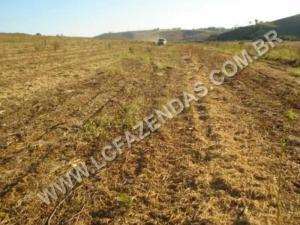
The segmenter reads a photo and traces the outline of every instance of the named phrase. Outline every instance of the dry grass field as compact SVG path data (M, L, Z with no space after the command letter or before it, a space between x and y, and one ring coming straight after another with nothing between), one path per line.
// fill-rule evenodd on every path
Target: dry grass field
M237 225L300 224L300 148L299 144L300 128L299 107L300 43L283 43L262 59L247 68L221 86L213 86L209 80L209 74L212 69L220 68L227 58L248 45L244 43L170 44L161 48L150 43L59 37L15 36L1 35L0 40L0 225L41 225L45 224L88 225L116 224L147 225L207 225L232 224ZM81 185L54 204L46 205L36 196L40 191L79 162L96 155L104 145L133 126L151 112L192 87L196 80L201 81L209 87L208 95L176 118L167 123L156 133L126 151L97 174L85 179Z

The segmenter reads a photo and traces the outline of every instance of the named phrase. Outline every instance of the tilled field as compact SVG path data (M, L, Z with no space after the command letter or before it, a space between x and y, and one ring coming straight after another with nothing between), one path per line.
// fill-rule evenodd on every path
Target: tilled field
M209 71L220 67L231 55L218 46L206 44L170 44L164 47L157 47L150 43L71 38L19 37L0 37L0 224L74 224L78 225L123 224L174 224L195 225L230 224L300 224L300 190L299 105L299 78L290 75L291 65L274 60L265 59L255 63L221 86L213 86L209 80ZM183 91L191 91L196 80L203 82L209 89L208 95L165 124L159 131L125 151L98 173L87 178L79 185L50 205L43 203L37 196L42 190L81 161L85 161L92 156L97 157L105 145L134 126L139 121L174 98L180 97ZM292 43L293 48L299 48L299 43Z

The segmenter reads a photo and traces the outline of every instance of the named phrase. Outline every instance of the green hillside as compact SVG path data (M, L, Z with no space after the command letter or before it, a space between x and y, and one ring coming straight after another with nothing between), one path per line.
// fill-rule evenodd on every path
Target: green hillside
M255 24L257 25L243 27L217 35L211 37L210 40L226 41L245 40L251 40L256 39L264 35L264 34L272 29L276 30L281 38L288 40L300 40L300 14L294 16L278 20L271 22L263 23Z

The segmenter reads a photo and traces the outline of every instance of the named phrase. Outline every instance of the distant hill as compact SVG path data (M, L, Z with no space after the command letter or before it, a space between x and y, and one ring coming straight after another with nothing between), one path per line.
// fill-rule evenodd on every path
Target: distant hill
M253 40L258 38L262 36L270 30L275 29L278 33L281 38L288 40L300 40L300 14L294 16L278 20L271 22L263 23L259 23L255 25L238 28L224 33L212 36L208 39L213 40L224 41L247 40Z
M162 30L158 29L153 30L135 31L124 32L116 33L108 33L97 36L96 38L105 39L125 39L130 40L151 41L155 41L159 38L165 38L169 41L173 42L188 41L204 41L213 35L218 35L229 30L222 28L218 28L212 27L210 28L199 29L187 30L183 30L179 28L171 29L166 29Z
M22 33L10 33L0 32L0 36L32 36L30 34Z

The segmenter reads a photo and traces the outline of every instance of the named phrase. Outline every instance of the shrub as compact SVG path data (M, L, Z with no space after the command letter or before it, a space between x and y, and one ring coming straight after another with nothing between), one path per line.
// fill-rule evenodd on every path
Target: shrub
M129 47L129 52L132 54L134 54L134 49L131 47Z

